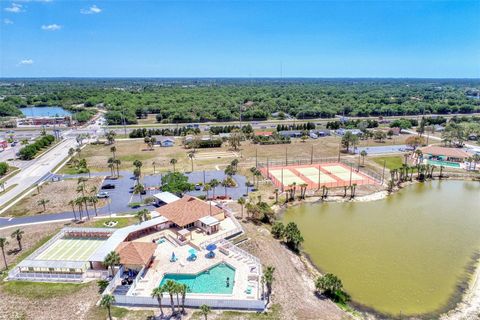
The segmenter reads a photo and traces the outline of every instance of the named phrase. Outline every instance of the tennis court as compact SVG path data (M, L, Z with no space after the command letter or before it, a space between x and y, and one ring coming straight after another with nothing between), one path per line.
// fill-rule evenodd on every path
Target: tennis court
M56 241L49 247L43 252L36 257L35 260L53 260L76 261L87 261L90 256L105 242L105 239L81 238L61 238Z
M269 170L270 174L280 181L280 180L284 179L283 180L284 185L289 185L295 183L298 185L302 184L307 182L302 179L297 175L288 169L284 169L283 172L283 178L282 175L282 169L278 170Z
M323 169L329 172L335 176L345 181L350 181L350 176L353 181L363 180L365 178L364 177L356 173L352 170L350 168L346 168L342 166L336 165L332 165L334 166L323 166Z
M329 187L339 187L348 186L354 183L358 185L379 184L377 180L356 168L351 167L341 163L332 162L334 163L327 163L300 165L274 166L267 168L264 167L260 169L263 175L270 179L275 185L283 190L290 187L294 182L296 185L307 184L307 189L319 189L324 186Z

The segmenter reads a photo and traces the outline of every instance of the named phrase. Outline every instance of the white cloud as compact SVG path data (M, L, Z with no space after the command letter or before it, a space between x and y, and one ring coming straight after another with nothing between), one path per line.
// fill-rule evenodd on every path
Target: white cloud
M15 0L18 2L39 2L46 3L53 2L53 0Z
M20 61L19 64L22 65L31 65L35 62L31 59L24 59Z
M6 7L4 10L8 12L15 13L19 13L25 10L21 9L24 7L20 4L14 3L12 3L10 7Z
M9 25L13 24L14 22L11 20L7 18L5 18L4 20L3 18L3 23Z
M81 8L80 13L85 14L97 14L103 11L102 10L102 9L96 6L97 5L93 5L87 9L82 9Z
M41 28L42 30L49 31L56 31L61 29L62 27L61 25L55 24L52 24L48 25L42 25Z

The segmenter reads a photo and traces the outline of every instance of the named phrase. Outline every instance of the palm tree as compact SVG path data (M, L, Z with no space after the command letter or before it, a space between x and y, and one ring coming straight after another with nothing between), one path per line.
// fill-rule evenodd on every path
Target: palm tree
M74 201L74 202L78 207L78 208L80 219L79 219L80 221L83 220L82 213L83 215L83 205L84 205L82 197L77 197Z
M363 150L360 152L360 156L362 157L362 166L364 166L365 158L368 154L367 153L365 150Z
M116 275L115 274L115 272L114 267L120 263L120 258L119 254L115 251L110 251L112 252L108 253L103 262L103 265L111 268L112 276Z
M208 315L211 311L211 309L208 305L204 304L200 306L200 311L202 315L203 315L205 320L207 320L208 316Z
M185 284L180 283L179 286L179 291L181 295L182 304L181 302L182 308L181 313L184 314L185 314L185 302L186 294L189 290L189 287Z
M133 162L133 166L134 165L137 170L138 168L138 170L141 176L141 168L143 164L140 160L134 160Z
M85 194L86 190L86 186L85 184L88 179L83 177L79 177L77 183L77 192L82 193L82 197L81 197L84 203L85 209L87 214L87 218L90 219L88 209L87 200L88 202L88 196L87 198Z
M148 215L149 211L147 209L143 209L139 211L135 214L135 215L139 220L140 223L148 220Z
M203 191L207 192L206 193L206 200L208 200L208 193L212 188L210 184L208 183L206 183L203 188Z
M101 306L107 308L108 312L109 319L112 320L111 311L111 306L115 303L115 299L113 295L107 294L108 295L104 295L101 300L100 303Z
M218 179L213 179L208 183L211 185L213 194L212 198L215 199L215 189L219 184L220 186L220 181L216 180Z
M96 204L97 204L99 200L98 199L96 195L93 195L88 197L89 202L93 205L95 213L95 216L98 216Z
M110 150L112 154L113 159L117 158L116 157L116 152L117 150L115 146L112 146L111 148L110 146Z
M11 238L16 240L18 243L19 251L23 250L22 249L22 246L21 241L24 233L25 232L20 229L16 229L11 235Z
M279 189L277 187L274 191L275 197L275 203L278 204Z
M154 288L151 294L152 298L156 298L158 302L160 310L161 313L160 318L163 318L164 312L163 314L162 301L164 288L163 286L159 286L159 287Z
M255 175L257 182L256 180L257 184L257 191L259 188L259 179L260 181L259 177L261 176L261 172L260 170L256 170L254 174L254 177Z
M5 266L5 269L8 269L8 265L6 260L5 249L5 245L6 247L9 243L6 238L0 238L0 248L2 252L3 257Z
M113 164L115 165L117 173L117 177L121 176L119 174L119 167L121 163L121 160L119 159L114 159Z
M244 206L246 202L245 198L241 197L237 200L237 202L241 207L241 217L243 220L244 212Z
M173 315L175 312L175 306L173 296L176 290L176 285L175 281L171 280L167 280L164 286L164 291L168 292L168 293L170 297L172 313Z
M176 171L175 166L175 165L178 161L174 158L173 157L170 161L170 163L173 167L173 171L175 172Z
M273 274L275 270L275 267L271 266L267 266L265 269L263 276L262 276L267 287L267 304L268 304L270 297L272 289L272 284L274 279Z
M74 215L74 220L77 220L75 209L75 202L74 200L70 200L67 204L72 206L72 210Z
M152 161L153 170L153 174L157 173L156 172L156 162L154 161Z
M46 204L50 202L50 200L46 199L42 199L38 201L37 204L43 206L43 211L46 211Z
M135 194L139 194L141 201L142 199L142 193L144 193L145 192L145 188L143 184L139 183L138 183L134 186L133 193Z
M194 167L194 161L195 153L196 152L192 151L188 153L188 157L190 158L191 162L191 170L193 173Z

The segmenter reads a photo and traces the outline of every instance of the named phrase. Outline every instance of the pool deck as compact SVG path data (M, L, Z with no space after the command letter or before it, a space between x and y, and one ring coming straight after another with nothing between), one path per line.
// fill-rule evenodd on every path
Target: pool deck
M131 294L137 296L150 296L153 289L159 285L162 279L165 274L197 274L211 268L220 263L226 263L235 269L235 276L232 294L210 294L188 293L187 296L206 297L227 297L235 299L258 299L261 293L260 288L260 272L259 267L255 262L250 260L246 257L224 249L220 250L214 250L216 254L214 258L205 258L208 251L202 250L197 252L197 260L188 262L187 258L190 254L188 252L192 247L188 245L180 246L168 240L158 245L155 255L154 261L152 265L138 282ZM170 262L173 251L178 260L174 262ZM245 291L250 286L252 290L249 295Z

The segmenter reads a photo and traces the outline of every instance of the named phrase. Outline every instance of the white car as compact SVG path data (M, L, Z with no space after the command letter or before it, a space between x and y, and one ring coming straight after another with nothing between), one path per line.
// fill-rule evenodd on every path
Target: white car
M103 192L99 192L97 195L97 198L108 198L109 196L108 192L102 191Z

